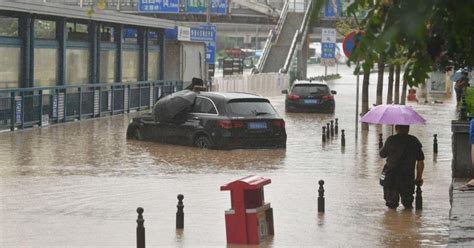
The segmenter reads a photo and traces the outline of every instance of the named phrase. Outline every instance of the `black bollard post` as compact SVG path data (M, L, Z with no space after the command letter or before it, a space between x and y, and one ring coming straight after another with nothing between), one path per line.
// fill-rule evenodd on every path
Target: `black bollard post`
M432 135L434 136L433 143L433 153L437 154L438 152L438 147L437 134Z
M144 220L142 214L144 211L144 209L140 207L138 207L136 211L137 211L138 215L137 220L137 227L136 231L137 239L137 248L145 248L145 235Z
M338 135L338 118L335 118L335 135Z
M379 135L379 144L378 145L380 150L383 146L383 138L381 132Z
M183 229L184 227L184 216L183 207L184 209L183 201L184 197L182 194L178 194L177 198L178 200L176 218L176 229Z
M331 133L331 137L334 137L334 122L332 119L330 122Z
M326 136L328 141L330 138L330 125L328 122L326 125L326 131L327 129L326 133L327 135Z
M424 207L423 206L422 191L420 186L418 184L416 187L416 198L415 200L416 210L420 210Z
M319 180L319 186L318 193L319 191L318 204L318 212L324 213L325 211L325 206L324 191L325 191L323 186L324 184L324 180Z
M326 128L324 125L322 128L322 142L325 143L326 141L326 130L325 132Z
M341 131L341 146L345 147L345 131L343 128Z

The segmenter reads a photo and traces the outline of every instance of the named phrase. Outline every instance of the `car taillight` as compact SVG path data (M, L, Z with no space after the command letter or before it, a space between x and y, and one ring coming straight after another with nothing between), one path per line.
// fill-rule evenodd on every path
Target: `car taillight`
M217 122L217 125L221 128L227 129L236 128L242 128L244 127L244 123L243 121L235 120L221 120Z
M292 94L289 94L288 96L288 100L292 100L292 101L300 99L300 96Z
M285 126L285 121L283 120L274 120L272 123L273 127L278 128L284 128Z
M327 95L322 97L324 98L322 99L327 100L334 100L334 96L332 95Z

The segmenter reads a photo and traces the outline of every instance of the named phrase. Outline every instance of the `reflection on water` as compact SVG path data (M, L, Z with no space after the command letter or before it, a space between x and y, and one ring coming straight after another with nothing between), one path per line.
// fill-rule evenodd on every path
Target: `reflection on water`
M391 126L371 125L369 132L360 132L357 142L355 138L354 110L355 80L350 70L338 69L344 78L328 84L336 91L336 114L313 114L285 113L283 96L271 99L278 112L285 118L288 136L287 149L267 150L205 151L193 148L130 140L125 140L125 132L132 114L58 125L9 133L0 133L0 216L3 222L0 228L0 247L32 246L39 247L64 246L91 246L130 247L135 245L136 207L143 206L148 247L166 246L177 247L226 245L224 211L230 207L230 193L219 191L220 186L238 178L253 174L269 177L273 182L265 187L265 199L274 207L275 237L264 244L264 247L298 246L363 247L414 247L428 245L443 245L447 243L449 205L447 192L450 181L451 137L449 120L455 118L454 103L451 97L443 98L444 104L414 104L414 108L429 121L426 126L413 126L410 131L421 140L426 155L423 192L425 208L421 212L400 210L391 212L385 208L378 179L384 161L378 157L378 134L382 133L385 140L392 132ZM339 130L345 129L346 146L341 148L340 133L322 144L322 127L333 118L339 118ZM185 230L181 231L174 230L177 196L184 193ZM325 179L326 214L317 214L318 179ZM434 133L438 133L439 153L435 158L431 148ZM323 69L316 66L309 69L310 73L319 74ZM374 94L376 77L372 77L370 92ZM371 94L371 105L375 97Z

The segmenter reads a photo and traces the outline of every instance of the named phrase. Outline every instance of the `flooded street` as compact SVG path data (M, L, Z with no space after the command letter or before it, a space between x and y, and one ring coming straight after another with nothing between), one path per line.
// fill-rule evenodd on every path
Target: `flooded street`
M455 118L455 100L450 97L441 99L444 103L411 104L428 121L426 126L412 126L410 132L421 140L426 157L423 192L423 211L407 210L388 211L384 204L382 190L378 180L384 161L378 157L378 133L382 132L385 140L391 133L391 127L371 125L369 132L361 132L355 143L355 77L350 70L340 64L339 69L342 78L328 84L337 91L335 115L284 113L284 96L271 98L272 102L281 116L285 118L288 137L286 150L261 150L205 151L193 148L126 140L126 129L130 119L137 113L0 134L0 247L7 247L134 247L136 243L136 207L144 207L147 246L188 247L226 246L224 211L230 207L229 191L220 191L221 185L248 175L258 175L270 178L273 182L265 187L265 199L274 208L275 237L265 244L269 247L300 247L304 246L343 247L415 247L447 244L449 207L448 190L451 179L451 140L450 121ZM335 138L323 145L321 138L322 126L335 117L339 119L339 129L346 129L346 147L341 149L340 138ZM185 229L181 232L175 231L176 194L184 194ZM317 215L318 183L320 179L325 180L326 214ZM371 74L370 105L375 102L376 74ZM324 68L319 66L308 67L309 77L324 74ZM432 156L433 134L438 134L439 152L437 157ZM335 68L329 68L328 74L335 73Z

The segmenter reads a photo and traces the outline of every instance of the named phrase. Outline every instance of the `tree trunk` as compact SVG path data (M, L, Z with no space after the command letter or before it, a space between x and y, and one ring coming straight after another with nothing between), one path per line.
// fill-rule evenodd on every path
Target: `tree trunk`
M404 79L403 84L401 98L401 104L404 105L406 104L406 100L407 88L407 81L405 80Z
M362 115L363 115L369 111L369 83L370 73L370 69L366 69L368 70L364 71L363 79L362 94ZM362 130L369 130L369 127L367 123L362 123Z
M395 67L395 89L394 102L395 104L399 104L399 100L400 98L399 93L400 89L400 74L401 69L399 64L398 63Z
M384 56L382 55L380 55L378 63L378 77L377 81L376 100L376 105L380 105L382 104L383 90L383 80L385 64L384 61Z
M394 65L390 65L389 68L388 86L387 94L387 98L386 103L389 104L393 103L393 93L394 69Z

